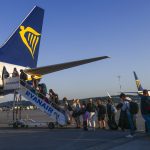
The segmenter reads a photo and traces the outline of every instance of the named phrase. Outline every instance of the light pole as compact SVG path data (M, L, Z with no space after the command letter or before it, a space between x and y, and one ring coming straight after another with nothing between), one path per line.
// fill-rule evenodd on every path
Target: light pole
M121 88L122 90L121 83L121 76L120 75L116 76L118 77L119 86L120 92L121 94Z

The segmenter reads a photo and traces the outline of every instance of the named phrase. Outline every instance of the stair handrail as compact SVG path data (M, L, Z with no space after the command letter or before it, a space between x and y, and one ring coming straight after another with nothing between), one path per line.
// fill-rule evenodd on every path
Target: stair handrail
M30 84L27 83L28 82L20 79L20 81L21 81L20 84L23 86L27 89L30 90L31 92L33 91L31 91L32 89L35 90L35 93L36 95L41 94L44 98L46 98L51 101L48 103L45 101L46 103L52 105L56 110L60 111L60 112L65 113L64 109L63 109L57 105L56 103L52 102L53 101L47 98L44 94L41 93L36 89L34 87L30 86ZM44 99L41 98L42 100ZM23 84L25 84L24 86ZM48 94L47 92L46 94ZM21 82L23 82L21 83ZM22 84L22 83L24 83ZM20 88L20 87L19 87Z

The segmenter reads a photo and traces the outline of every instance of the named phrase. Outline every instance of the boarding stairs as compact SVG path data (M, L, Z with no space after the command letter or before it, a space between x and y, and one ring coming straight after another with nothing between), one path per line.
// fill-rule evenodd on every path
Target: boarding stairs
M19 81L20 81L19 77L12 77L4 78L4 80L2 80L1 76L0 79L0 96L2 96L6 94L13 93L14 91L14 90L18 89L19 85Z
M51 101L52 102L47 102L43 99L47 98L45 97L42 99L38 96L39 94L36 90L31 87L32 86L24 82L20 82L20 84L19 88L17 92L20 94L32 103L37 107L43 112L47 114L50 118L51 119L58 124L62 126L67 125L69 118L66 116L68 116L64 110L59 106Z

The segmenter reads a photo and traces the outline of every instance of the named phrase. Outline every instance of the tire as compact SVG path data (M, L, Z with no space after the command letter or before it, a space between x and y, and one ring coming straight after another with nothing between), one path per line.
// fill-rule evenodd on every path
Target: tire
M15 121L13 124L13 128L16 128L14 129L18 128L18 125Z
M26 125L21 125L21 128L24 128L25 126Z
M55 127L54 123L53 122L49 122L48 127L50 129L54 129Z

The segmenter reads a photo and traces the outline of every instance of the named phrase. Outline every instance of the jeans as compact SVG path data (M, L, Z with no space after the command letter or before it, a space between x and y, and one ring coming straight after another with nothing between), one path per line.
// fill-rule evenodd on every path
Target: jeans
M130 127L130 133L132 136L135 132L135 128L133 119L133 115L128 111L127 110L127 115Z
M88 120L89 124L89 127L95 128L96 124L95 119L95 112L90 112Z
M147 128L148 132L146 133L150 134L150 114L143 114L143 117L146 123Z

